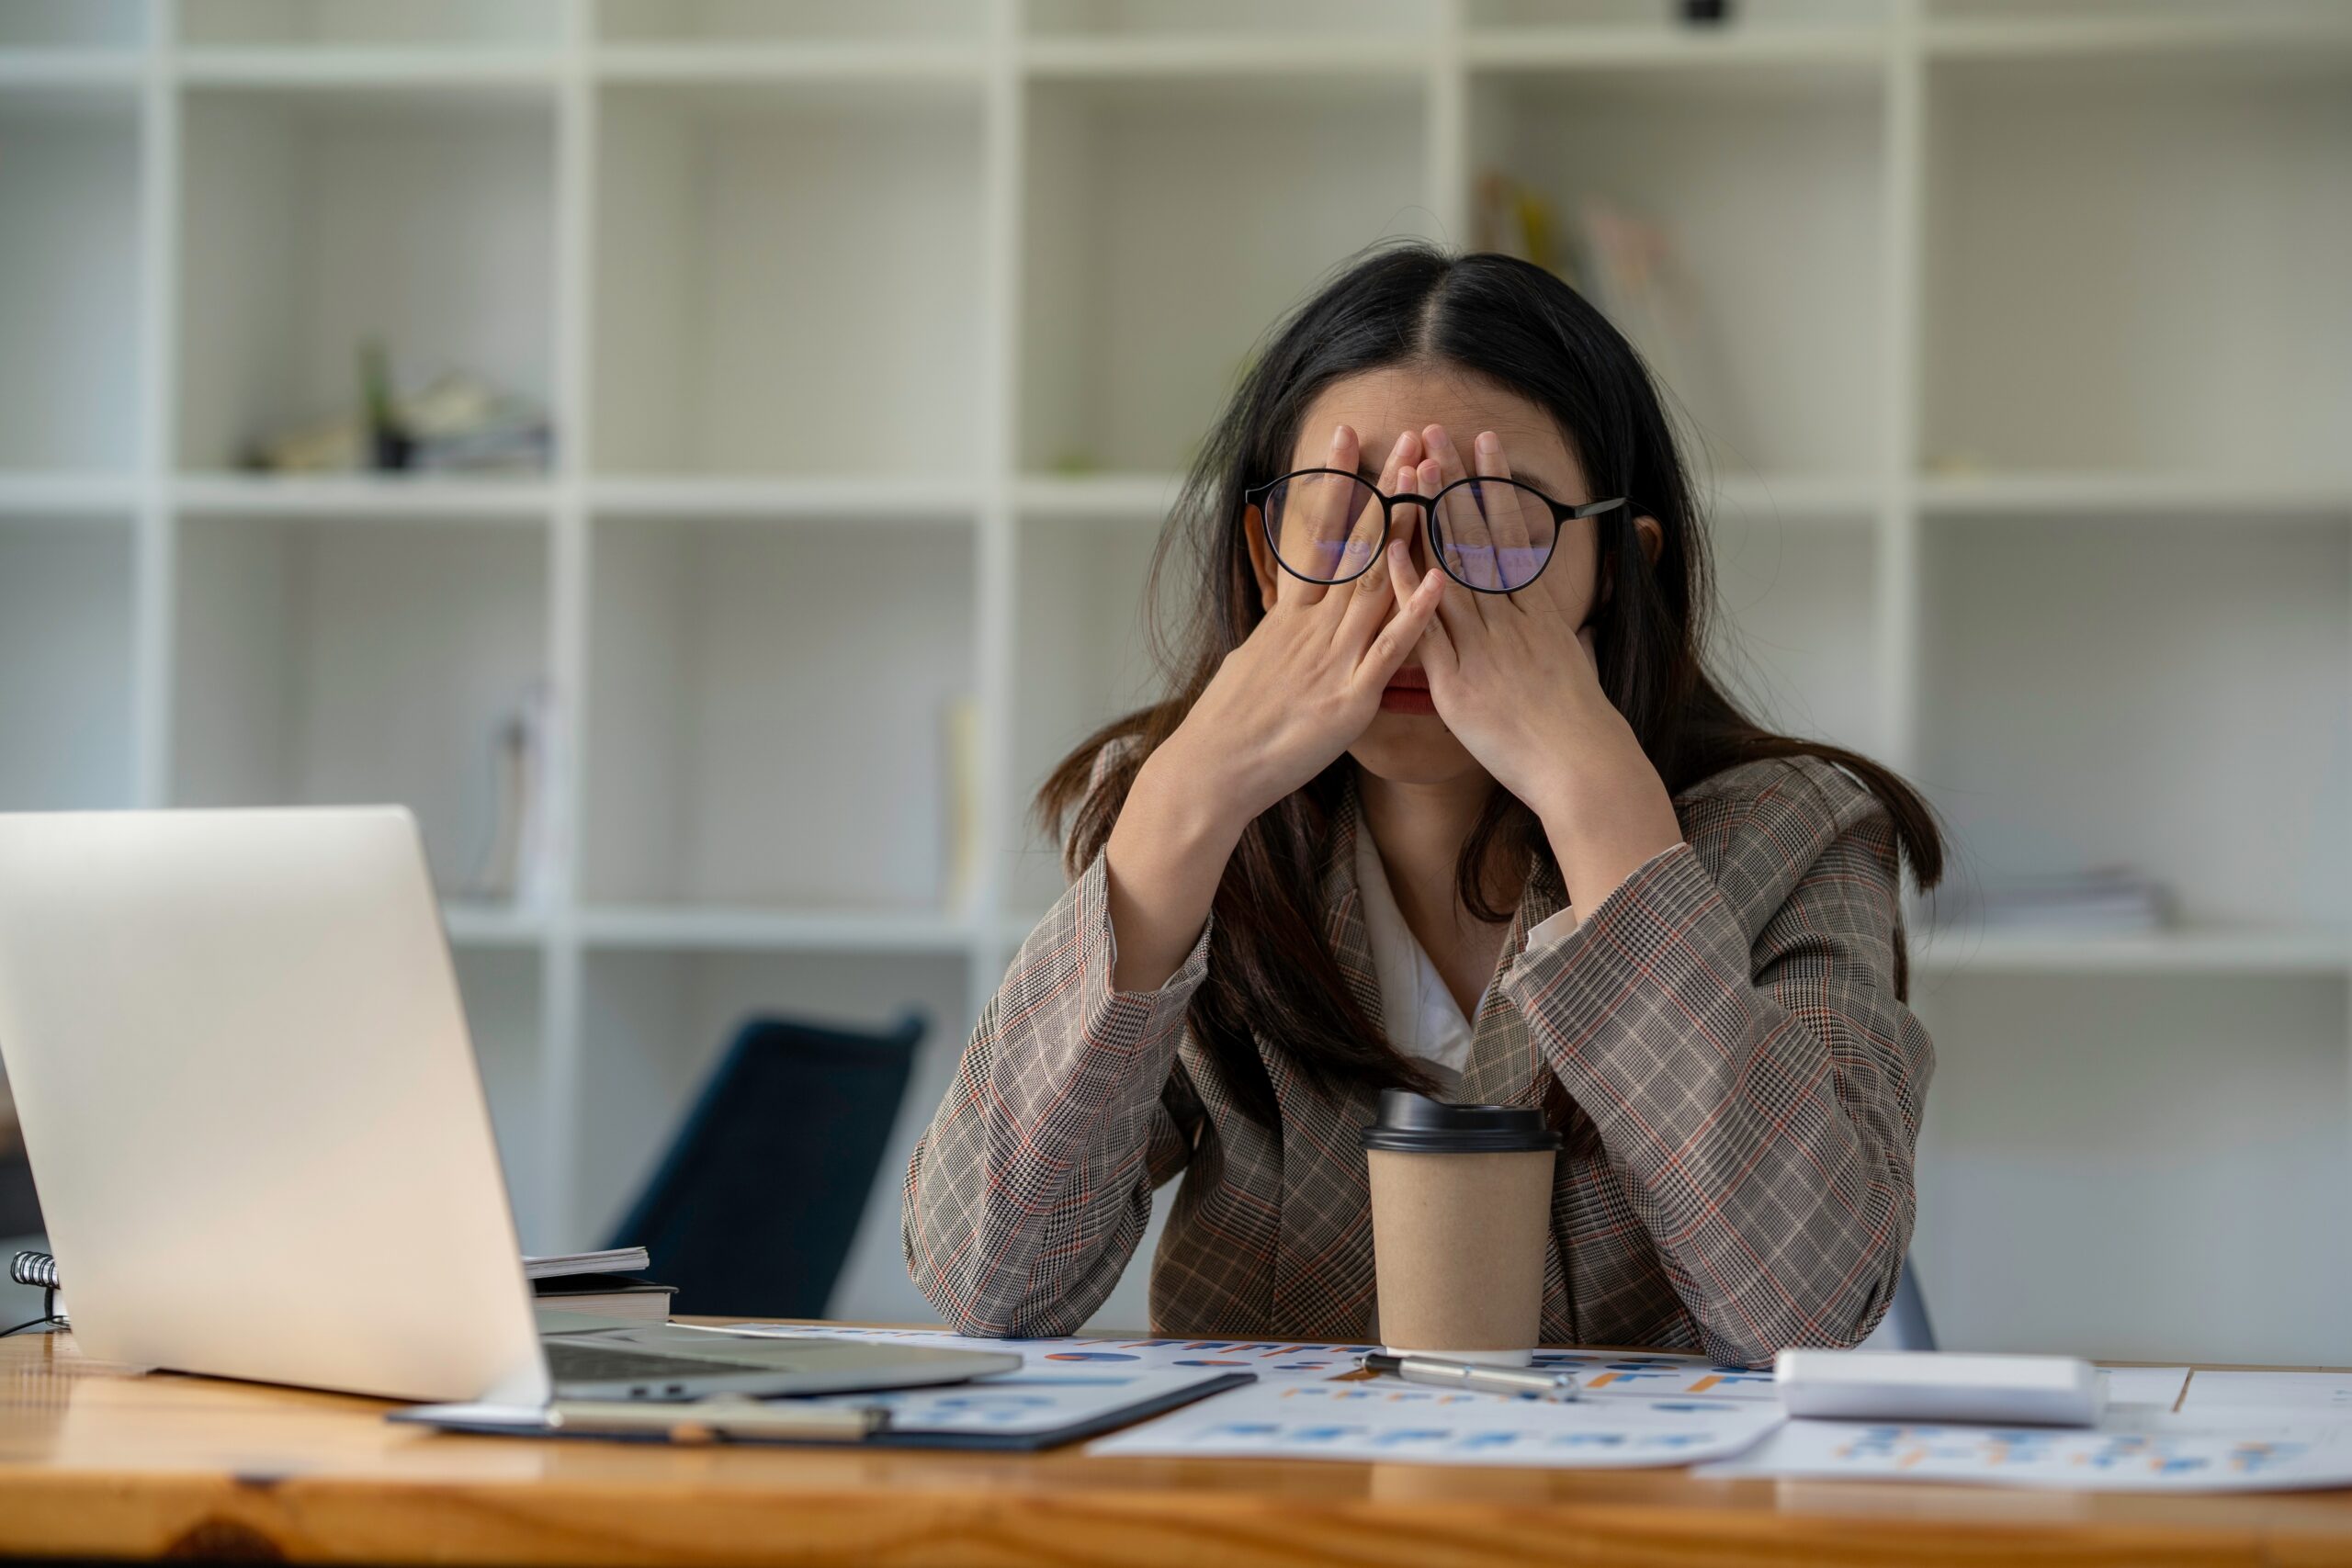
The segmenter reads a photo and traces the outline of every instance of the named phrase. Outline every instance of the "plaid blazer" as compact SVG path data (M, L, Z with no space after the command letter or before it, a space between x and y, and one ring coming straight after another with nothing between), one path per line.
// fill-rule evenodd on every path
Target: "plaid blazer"
M1531 951L1528 929L1566 904L1556 874L1531 878L1475 1028L1464 1100L1538 1105L1563 1133L1546 1245L1544 1341L1700 1349L1725 1363L1759 1364L1787 1345L1851 1345L1871 1332L1891 1303L1914 1222L1914 1147L1934 1053L1905 1002L1896 838L1879 801L1834 765L1805 757L1743 764L1692 785L1674 800L1686 840L1651 858L1569 931ZM1303 1081L1277 1040L1256 1041L1281 1111L1278 1131L1246 1119L1185 1019L1207 969L1209 932L1159 990L1115 993L1105 870L1099 855L1028 937L979 1021L904 1179L903 1244L912 1280L949 1325L975 1336L1045 1336L1074 1331L1105 1301L1146 1229L1155 1188L1183 1176L1152 1268L1154 1331L1208 1337L1377 1340L1373 1238L1362 1130L1375 1111L1372 1091L1326 1095ZM1360 819L1351 791L1329 845L1322 881L1330 947L1369 1016L1381 1014L1352 863Z

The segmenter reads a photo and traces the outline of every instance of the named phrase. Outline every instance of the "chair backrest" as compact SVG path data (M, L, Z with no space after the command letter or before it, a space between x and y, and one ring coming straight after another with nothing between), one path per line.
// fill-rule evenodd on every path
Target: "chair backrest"
M675 1313L754 1316L821 1317L850 1249L907 1085L926 1021L911 1012L886 1034L865 1033L763 1017L744 1023L684 1120L664 1158L611 1237L610 1246L643 1245L650 1255L650 1276L676 1288Z
M1887 1315L1897 1342L1894 1348L1908 1350L1932 1351L1938 1348L1915 1260L1906 1257L1898 1283L1897 1292Z

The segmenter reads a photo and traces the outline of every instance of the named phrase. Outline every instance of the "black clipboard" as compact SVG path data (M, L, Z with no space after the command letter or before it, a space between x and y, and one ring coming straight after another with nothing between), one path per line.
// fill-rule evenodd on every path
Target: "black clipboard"
M1012 1452L1041 1451L1102 1435L1258 1381L1250 1371L1217 1373L1056 1427L1015 1432L968 1431L885 1427L855 1437L780 1437L735 1434L698 1417L692 1404L678 1405L677 1428L619 1431L561 1427L546 1411L520 1408L494 1413L480 1405L422 1405L389 1412L387 1420L453 1433L670 1445L684 1443L774 1447L893 1448ZM788 1398L763 1403L769 1408L793 1404Z

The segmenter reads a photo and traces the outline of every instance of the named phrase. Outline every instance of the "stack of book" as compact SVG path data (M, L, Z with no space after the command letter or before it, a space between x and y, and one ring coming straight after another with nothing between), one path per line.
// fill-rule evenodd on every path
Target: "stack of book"
M2173 922L2174 902L2169 887L2125 867L2101 867L2078 873L2008 879L1985 886L1979 909L1985 931L2058 930L2075 934L2134 933L2156 931Z
M650 1266L650 1255L642 1247L605 1251L523 1258L524 1270L538 1304L586 1314L661 1323L668 1321L674 1288L635 1277Z

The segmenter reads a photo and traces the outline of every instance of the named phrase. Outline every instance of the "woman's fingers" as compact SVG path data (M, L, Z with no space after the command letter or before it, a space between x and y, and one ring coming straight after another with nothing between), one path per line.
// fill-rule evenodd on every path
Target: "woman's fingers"
M1530 584L1548 554L1549 519L1535 516L1536 502L1514 484L1502 483L1482 487L1476 510L1486 546L1493 550L1497 585L1509 589ZM1499 436L1491 431L1479 433L1474 443L1473 459L1478 477L1508 481L1513 476Z
M1356 679L1363 683L1384 687L1432 626L1442 593L1443 575L1433 569L1402 597L1396 614L1381 628L1357 666ZM1399 574L1399 581L1409 577L1411 570L1401 548L1392 547L1388 553L1390 572Z
M1458 645L1465 636L1475 635L1484 625L1485 613L1482 602L1488 595L1474 592L1449 574L1439 615L1450 634ZM1421 494L1433 494L1443 481L1442 461L1433 457L1424 459L1419 466L1416 483ZM1463 571L1461 561L1444 536L1441 518L1441 550L1445 554L1442 565L1451 571Z
M1426 591L1433 594L1431 612L1417 645L1426 667L1451 674L1456 666L1457 658L1452 643L1435 612L1449 586L1442 571L1433 568L1425 574L1416 573L1409 552L1399 544L1391 546L1386 561L1392 594L1400 604L1409 603L1416 593Z
M1440 466L1440 483L1453 483L1469 476L1462 454L1442 424L1432 423L1423 428L1419 434L1429 457Z
M1385 512L1375 499L1365 503L1371 519L1359 533L1372 558L1351 553L1344 570L1362 573L1332 588L1324 613L1333 620L1332 636L1359 650L1370 639L1390 600L1386 575L1379 561L1390 528ZM1390 467L1383 471L1376 482L1381 491L1394 494L1405 468L1398 456L1406 450L1403 438L1392 450ZM1364 615L1370 615L1370 624L1364 624Z
M1278 588L1277 602L1304 607L1320 603L1329 590L1324 582L1311 580L1333 576L1350 529L1353 486L1327 476L1306 476L1284 484L1270 533L1275 554L1287 571ZM1336 425L1320 466L1352 474L1360 459L1359 439L1352 428L1343 423Z
M1363 575L1339 591L1348 598L1335 637L1340 647L1358 655L1374 637L1396 598L1393 591L1391 572L1377 561ZM1384 554L1392 557L1396 547L1390 546Z

